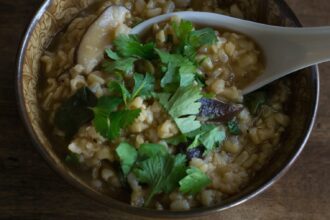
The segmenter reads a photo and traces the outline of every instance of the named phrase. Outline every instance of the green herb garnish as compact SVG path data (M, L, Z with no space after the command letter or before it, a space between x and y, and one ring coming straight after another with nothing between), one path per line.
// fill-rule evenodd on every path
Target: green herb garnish
M198 146L202 145L206 148L205 154L216 148L218 146L223 142L226 136L224 131L213 125L202 125L201 128L186 134L186 136L190 138L194 138L192 143L190 144L189 149L198 147Z
M238 123L234 120L232 120L228 122L227 125L229 133L233 135L239 135L241 133Z
M148 159L142 161L138 163L138 167L134 169L134 172L140 182L147 183L150 188L148 196L145 202L145 206L148 206L152 198L157 194L164 192L169 192L173 190L177 186L180 179L184 177L186 168L185 165L186 161L185 156L180 154L175 156L168 154L166 155L157 155Z
M211 183L211 181L207 175L197 168L193 167L192 167L187 170L187 176L180 181L179 180L180 187L180 191L183 193L191 194L194 195L201 191L202 189Z
M184 134L198 129L201 125L200 121L197 120L197 115L201 106L201 104L198 100L202 97L201 90L198 86L192 86L194 85L186 87L181 87L177 89L173 96L167 93L158 94L159 101L160 103L173 119L180 130Z
M95 106L97 102L97 98L86 86L80 89L72 96L66 101L62 104L56 112L54 122L57 128L58 128L64 132L67 138L71 138L79 129L83 125L93 119L93 112L90 108Z
M125 177L126 177L131 170L137 158L137 152L135 148L129 144L127 143L121 143L116 149L117 156L119 157L122 171Z

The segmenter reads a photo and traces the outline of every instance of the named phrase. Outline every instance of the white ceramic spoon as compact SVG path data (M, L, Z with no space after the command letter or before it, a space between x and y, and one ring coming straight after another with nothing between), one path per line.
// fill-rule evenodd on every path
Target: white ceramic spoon
M243 89L243 95L256 90L286 75L309 66L330 60L330 27L300 28L294 28L271 26L217 14L204 12L192 12L186 11L167 14L155 17L144 22L138 25L132 29L131 33L140 35L144 33L154 24L167 20L173 16L178 16L181 18L203 26L207 26L217 28L223 28L238 32L248 36L254 40L262 48L266 61L266 67L264 72L252 83Z

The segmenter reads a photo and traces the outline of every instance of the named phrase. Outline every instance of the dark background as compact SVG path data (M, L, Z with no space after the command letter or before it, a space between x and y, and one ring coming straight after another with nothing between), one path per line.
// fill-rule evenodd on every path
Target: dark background
M20 39L29 20L43 0L0 0L0 219L128 219L132 219L124 214L113 211L93 201L68 184L55 173L46 163L33 146L21 121L17 110L14 85L15 73L15 58ZM330 85L330 63L320 65L321 79L321 92L319 112L315 127L304 151L295 164L284 177L264 193L256 198L244 204L213 216L204 217L199 219L265 219L269 220L282 219L312 219L323 220L330 219L330 138L329 134L330 122ZM286 0L305 26L330 25L330 0Z

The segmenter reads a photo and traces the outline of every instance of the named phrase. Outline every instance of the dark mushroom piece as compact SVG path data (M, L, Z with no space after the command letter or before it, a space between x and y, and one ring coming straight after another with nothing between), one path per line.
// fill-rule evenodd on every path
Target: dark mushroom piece
M205 120L211 122L217 122L222 123L227 122L231 120L239 113L243 110L243 105L239 104L233 104L227 103L214 99L201 98L200 101L202 105L201 106L199 116L200 117Z

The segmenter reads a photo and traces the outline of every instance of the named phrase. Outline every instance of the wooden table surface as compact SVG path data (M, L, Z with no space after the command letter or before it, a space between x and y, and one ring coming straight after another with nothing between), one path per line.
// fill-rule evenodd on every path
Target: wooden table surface
M42 0L0 0L0 219L124 219L123 214L109 209L85 196L62 179L49 167L33 146L28 135L23 126L19 116L16 104L14 84L15 70L15 56L20 38L28 21ZM315 127L306 148L295 164L283 178L261 195L254 199L239 206L218 214L195 219L242 219L246 220L253 219L265 219L269 220L282 219L308 219L330 219L330 158L330 138L329 134L330 124L330 63L320 65L321 79L321 93L319 111ZM287 0L305 26L330 25L330 0Z

